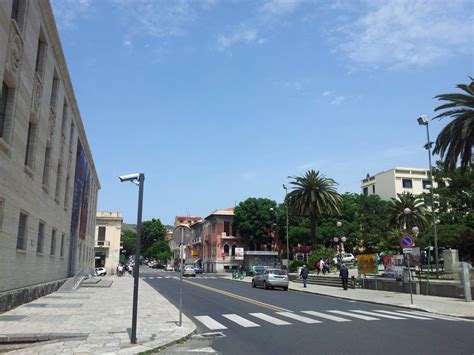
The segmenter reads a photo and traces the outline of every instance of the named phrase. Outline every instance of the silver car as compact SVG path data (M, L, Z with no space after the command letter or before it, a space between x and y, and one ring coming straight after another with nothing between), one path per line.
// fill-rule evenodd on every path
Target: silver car
M265 289L279 287L286 291L288 290L289 281L287 272L283 270L279 269L271 268L267 268L254 276L252 279L252 287L262 286Z
M196 273L193 266L189 265L188 265L184 267L183 276L189 276L196 277Z

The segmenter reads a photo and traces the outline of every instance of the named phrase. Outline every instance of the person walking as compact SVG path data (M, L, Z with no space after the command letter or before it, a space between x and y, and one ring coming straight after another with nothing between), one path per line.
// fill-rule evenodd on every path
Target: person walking
M340 276L342 280L342 285L344 290L347 290L348 288L348 282L349 272L345 264L341 264L340 271Z
M304 288L308 287L307 286L307 279L309 274L309 270L304 263L303 267L300 272L300 275L303 279Z
M322 275L325 275L325 263L323 259L321 259L320 262L319 267L319 271L320 271L324 274ZM319 272L317 273L319 274Z

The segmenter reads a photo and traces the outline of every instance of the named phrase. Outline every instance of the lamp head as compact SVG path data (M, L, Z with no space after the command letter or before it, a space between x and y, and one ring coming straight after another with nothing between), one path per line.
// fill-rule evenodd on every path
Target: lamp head
M138 180L140 174L138 173L134 173L136 174L131 174L119 176L120 181L122 182Z
M427 125L428 123L428 119L426 115L423 115L417 118L417 120L419 125Z

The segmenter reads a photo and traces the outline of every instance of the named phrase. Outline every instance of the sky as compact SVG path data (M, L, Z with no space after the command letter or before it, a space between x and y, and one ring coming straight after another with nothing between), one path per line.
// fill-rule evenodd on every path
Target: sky
M136 185L120 183L117 176L137 172L145 173L143 219L160 218L164 224L173 224L175 215L195 215L206 217L215 210L231 207L250 197L261 197L283 202L288 176L298 176L313 168L338 182L338 192L360 193L360 182L366 175L397 167L428 167L425 128L417 124L416 118L423 114L432 119L440 102L433 97L442 93L458 92L455 85L468 82L474 74L474 1L294 0L51 0L72 82L100 181L98 211L122 211L126 223L136 223L138 190ZM432 141L450 119L429 121Z

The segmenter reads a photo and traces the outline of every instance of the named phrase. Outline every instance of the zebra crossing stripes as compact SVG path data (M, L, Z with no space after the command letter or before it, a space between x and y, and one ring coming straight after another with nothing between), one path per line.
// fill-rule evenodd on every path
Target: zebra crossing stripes
M208 316L195 316L195 318L205 326L211 330L223 330L228 328L212 318Z
M427 314L422 312L416 311L400 311L400 312L408 314L413 314L423 316L425 316L438 319L452 321L463 321L460 319L456 318L442 315L434 314Z
M302 311L302 313L308 314L314 316L330 320L337 322L349 322L353 320L343 318L341 317L330 315L324 313L313 311Z
M369 321L376 320L381 320L378 318L372 317L359 314L355 314L348 312L336 310L328 310L328 312L334 313L346 316L360 319Z
M234 314L223 314L222 316L236 323L241 326L246 328L251 327L260 327L260 325L244 318L238 315Z
M306 317L290 312L275 312L278 314L296 320L309 324L317 323L321 323L320 321L310 318Z
M398 316L383 314L377 313L361 310L350 310L353 312L369 315L369 316L374 315L378 317L391 319L398 320L402 320L407 319L399 316Z
M390 311L380 310L375 310L375 312L380 313L389 314L397 316L400 315L407 318L410 318L424 320L434 320L431 318L429 318L416 315L408 314L402 314Z
M276 318L263 313L248 313L251 315L255 317L268 322L272 324L279 325L292 325L289 322Z

